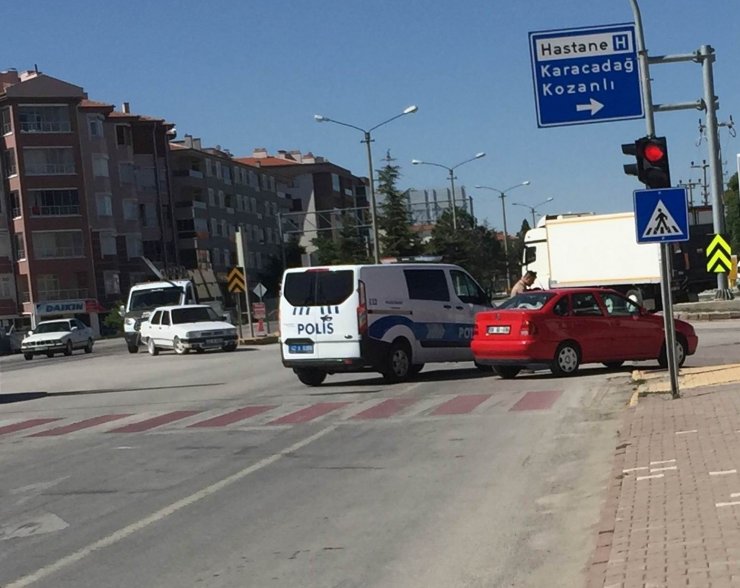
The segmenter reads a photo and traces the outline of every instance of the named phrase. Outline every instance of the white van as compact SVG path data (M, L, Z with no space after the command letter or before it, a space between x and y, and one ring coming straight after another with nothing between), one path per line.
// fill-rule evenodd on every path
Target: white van
M466 271L456 265L418 264L349 265L289 269L284 273L280 303L280 334L283 365L294 370L300 381L311 386L321 385L327 374L340 372L378 371L390 382L401 381L417 374L427 362L473 361L470 345L475 314L492 306L483 290Z

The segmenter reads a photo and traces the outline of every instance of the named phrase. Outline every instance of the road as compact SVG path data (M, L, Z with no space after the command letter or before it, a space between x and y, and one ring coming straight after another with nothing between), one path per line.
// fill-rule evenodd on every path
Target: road
M307 388L281 366L275 345L202 355L128 355L120 342L100 342L92 355L24 360L19 356L0 358L0 587L88 587L399 586L575 586L583 582L583 569L594 547L594 531L611 462L619 414L629 396L628 369L614 372L588 365L577 378L557 379L542 371L509 381L483 375L467 364L426 368L415 382L388 386L374 374L333 376L320 388ZM732 322L700 329L700 353L690 363L732 359Z

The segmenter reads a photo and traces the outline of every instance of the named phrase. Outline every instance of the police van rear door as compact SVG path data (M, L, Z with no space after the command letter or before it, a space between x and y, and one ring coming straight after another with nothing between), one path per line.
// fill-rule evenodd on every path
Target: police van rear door
M357 268L344 266L288 270L284 277L280 307L281 335L283 358L293 360L343 359L360 357L360 335L358 325L358 311L359 303L356 273Z

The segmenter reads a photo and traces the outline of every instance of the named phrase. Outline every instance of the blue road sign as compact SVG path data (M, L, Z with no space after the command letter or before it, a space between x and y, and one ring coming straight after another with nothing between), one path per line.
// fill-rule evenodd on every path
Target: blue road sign
M641 118L644 114L636 47L634 23L529 33L538 127L559 126Z
M637 243L672 242L681 242L689 240L689 221L686 188L665 188L661 189L638 190L634 191L634 203L636 234Z

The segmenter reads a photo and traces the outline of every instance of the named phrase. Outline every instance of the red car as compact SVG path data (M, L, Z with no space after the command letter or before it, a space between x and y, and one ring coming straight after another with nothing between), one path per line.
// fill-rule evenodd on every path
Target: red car
M477 313L471 345L476 363L493 366L501 378L514 378L523 367L535 369L549 368L556 376L574 375L582 363L602 363L610 368L617 368L628 360L645 360L656 359L663 368L667 367L662 316L650 314L631 300L616 291L596 288L530 291L514 296L493 310ZM687 356L695 353L698 339L693 327L684 321L675 320L677 362L682 366Z

